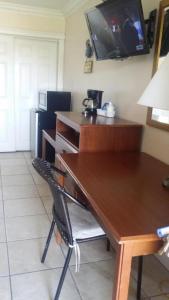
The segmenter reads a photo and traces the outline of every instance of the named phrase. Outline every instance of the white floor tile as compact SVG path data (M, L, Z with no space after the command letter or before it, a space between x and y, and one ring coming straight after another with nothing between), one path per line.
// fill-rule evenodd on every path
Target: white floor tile
M109 260L105 261L103 261L92 263L84 264L80 266L80 270L79 274L74 272L74 267L70 266L71 272L75 280L78 287L83 300L104 300L102 299L110 300L112 299L114 270L114 262ZM130 284L129 295L128 300L135 300L136 298L136 285L135 281L131 278Z
M12 276L12 282L13 300L52 300L54 297L57 285L60 276L61 268L56 270L44 271L26 274L22 275ZM76 288L69 274L67 274L59 300L79 300L81 299L77 292Z
M30 158L26 158L26 164L28 165L32 165L32 160L34 159Z
M7 241L14 241L27 239L40 238L46 237L48 234L50 226L50 223L47 216L45 215L39 215L35 216L27 216L23 217L7 218L6 219Z
M3 276L8 276L9 274L8 258L7 255L7 248L6 243L0 243L0 277Z
M28 159L29 158L33 158L31 156L31 152L29 151L27 151L23 153L25 158Z
M55 239L52 239L47 253L46 259L44 263L41 263L41 258L44 248L46 242L46 238L44 239L38 239L21 241L13 242L9 242L8 245L10 268L11 275L12 274L16 274L36 271L53 268L59 267L63 267L64 262L64 258L62 252L60 248L56 243Z
M53 202L53 198L51 197L41 197L41 199L43 203L48 214L51 214L52 212Z
M46 184L46 182L38 173L32 172L32 175L35 183L38 184Z
M15 175L24 174L29 174L30 172L28 166L24 165L10 165L8 166L2 166L1 169L1 174L4 175L13 175L17 174Z
M33 185L34 183L32 176L27 174L23 174L21 175L12 175L4 176L3 174L2 179L2 185L5 186L13 186L17 185L15 186L26 185Z
M0 242L6 242L6 238L5 229L4 219L2 218L0 218Z
M31 174L38 174L34 167L32 165L28 165L29 171Z
M24 158L24 153L22 152L10 152L6 153L0 153L0 159L15 159L18 158L16 159L23 158Z
M15 217L32 215L45 214L45 210L41 200L39 199L41 198L27 198L23 199L8 200L4 201L4 206L5 216L8 217Z
M50 221L51 223L53 219L53 214L48 214L48 217Z
M3 186L3 200L8 200L22 198L37 197L39 196L35 185L23 185L19 186Z
M3 218L4 216L3 206L3 202L4 201L0 200L0 218Z
M143 272L142 287L145 292L147 296L152 296L169 293L169 273L165 268L157 259L157 258L152 255L148 256L145 256L144 259L143 268Z
M45 184L38 184L36 185L39 193L40 197L51 197L52 195L49 187L47 183Z
M80 250L80 254L81 258L80 259L81 263L96 262L101 260L114 259L115 253L111 251L107 251L106 248L106 240L96 240L98 241L87 242L80 244L79 243ZM68 248L63 242L61 246L63 250L65 255L67 254ZM70 263L70 265L75 265L75 256L73 253Z
M23 158L14 158L8 159L4 158L6 159L0 159L0 165L3 166L9 166L14 165L12 166L20 165L18 166L22 165L26 165L26 160Z
M5 300L11 300L11 296L10 287L9 278L7 277L1 277L0 280L0 299Z
M95 299L100 300L106 299L107 300L112 299L113 283L113 271L114 267L113 262L109 261L105 261L103 262L91 263L89 264L81 265L79 274L74 272L74 267L71 267L72 274L78 286L81 295L83 300Z

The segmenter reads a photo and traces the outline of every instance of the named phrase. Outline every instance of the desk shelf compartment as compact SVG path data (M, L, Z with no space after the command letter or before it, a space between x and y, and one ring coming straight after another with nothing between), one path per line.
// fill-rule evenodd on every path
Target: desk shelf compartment
M80 136L79 132L78 132L74 129L66 124L59 120L57 120L57 124L56 129L57 129L56 142L58 136L64 140L66 144L67 143L72 147L74 147L78 152L79 146L79 142Z
M58 134L56 136L55 148L56 154L59 153L78 153L78 148L74 146L71 142L65 139L62 135Z

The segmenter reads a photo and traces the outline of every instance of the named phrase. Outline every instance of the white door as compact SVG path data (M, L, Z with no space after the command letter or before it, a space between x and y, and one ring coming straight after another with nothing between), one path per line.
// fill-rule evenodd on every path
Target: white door
M38 41L27 39L16 39L15 42L15 104L16 126L16 150L30 150L30 111L32 107L37 107L38 101L38 91L41 89L56 89L57 85L57 42L48 42Z
M31 107L33 107L35 101L36 81L36 76L34 64L35 62L34 54L35 56L35 46L33 42L31 43L25 39L19 40L16 39L15 42L15 105L16 127L16 133L15 131L16 139L16 150L29 150L29 137L30 133L29 129L30 111Z
M1 35L0 38L0 152L13 151L15 150L15 133L14 110L14 96L13 81L14 83L13 76L13 37L8 37Z
M56 90L57 86L57 82L58 64L57 60L58 52L58 46L56 42L45 42L41 41L37 43L37 56L36 60L37 74L37 80L38 78L37 85L37 89L39 90L43 89L50 90Z

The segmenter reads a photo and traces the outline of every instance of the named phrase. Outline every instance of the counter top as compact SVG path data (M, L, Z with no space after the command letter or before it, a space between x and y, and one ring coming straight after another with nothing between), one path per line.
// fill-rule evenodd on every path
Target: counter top
M91 125L96 126L104 126L123 127L128 127L132 126L141 127L143 126L139 124L131 121L130 121L119 118L110 118L102 116L96 115L98 116L84 116L84 114L76 112L55 112L58 117L60 121L65 122L63 123L68 124L73 128L78 131L79 131L80 126L87 126Z

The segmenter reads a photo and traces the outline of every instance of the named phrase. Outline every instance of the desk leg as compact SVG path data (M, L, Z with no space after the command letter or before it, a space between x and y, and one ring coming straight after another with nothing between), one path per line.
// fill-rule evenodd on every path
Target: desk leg
M128 298L128 293L130 278L131 267L132 257L132 249L130 245L121 244L123 245L119 245L116 253L116 257L115 276L115 282L113 292L113 300L127 300Z

